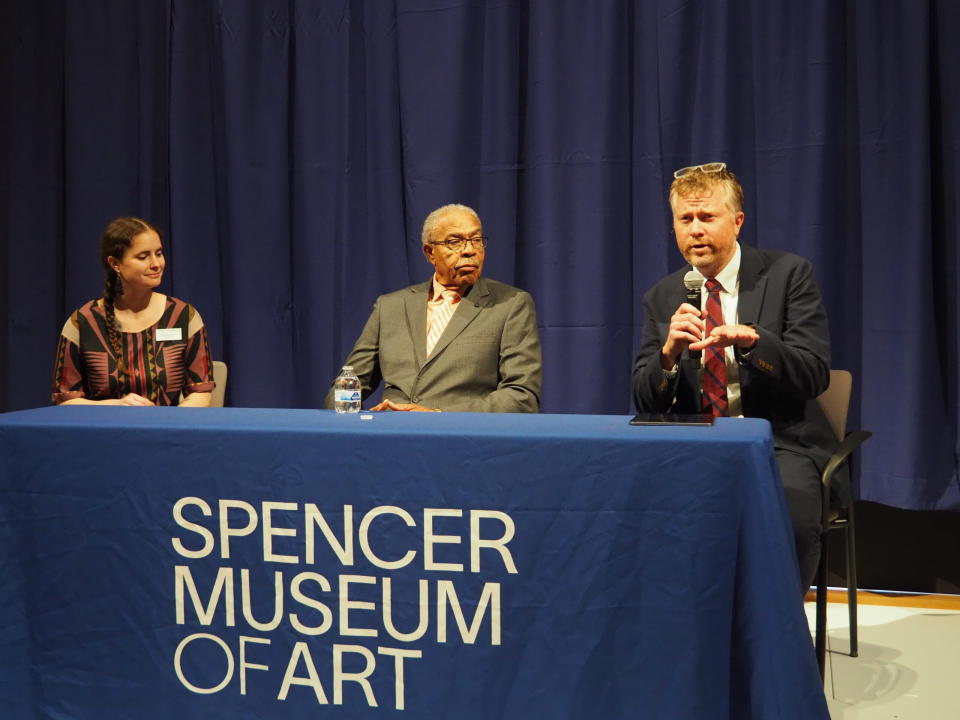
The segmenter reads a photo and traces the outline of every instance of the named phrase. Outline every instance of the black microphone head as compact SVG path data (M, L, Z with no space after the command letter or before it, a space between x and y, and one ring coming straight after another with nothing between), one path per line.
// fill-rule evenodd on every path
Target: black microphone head
M702 300L702 288L705 282L704 276L698 272L691 270L686 273L683 279L686 290L686 296L687 302L699 308ZM697 351L689 350L689 356L695 366L699 366L701 355L701 351Z
M705 281L703 276L699 273L693 270L686 272L683 281L685 286L688 291L700 291Z

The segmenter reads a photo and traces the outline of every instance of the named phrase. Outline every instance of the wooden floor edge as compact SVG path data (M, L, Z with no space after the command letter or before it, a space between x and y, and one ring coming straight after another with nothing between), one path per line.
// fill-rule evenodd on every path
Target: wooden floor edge
M960 611L960 595L889 593L865 590L857 590L857 603L863 605L876 605L896 607L909 607ZM828 603L847 603L847 591L830 589L827 594ZM814 590L809 590L805 597L806 602L815 602L816 595Z

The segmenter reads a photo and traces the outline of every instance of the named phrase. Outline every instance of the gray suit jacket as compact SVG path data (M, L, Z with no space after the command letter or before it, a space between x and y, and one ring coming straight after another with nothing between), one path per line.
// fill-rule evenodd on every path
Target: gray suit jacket
M364 400L374 391L382 380L384 384L383 398L397 402L418 404L447 411L538 412L542 382L542 359L533 300L528 293L502 283L481 277L460 303L429 358L425 357L427 303L431 285L430 281L380 296L361 334L345 363L353 367L361 381ZM332 408L332 387L325 400L325 407Z

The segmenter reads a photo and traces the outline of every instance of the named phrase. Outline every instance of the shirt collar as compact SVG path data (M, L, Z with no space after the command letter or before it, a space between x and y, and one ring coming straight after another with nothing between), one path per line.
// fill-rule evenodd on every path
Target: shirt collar
M443 292L448 289L440 283L435 273L432 277L432 281L429 299L428 302L432 302L439 299ZM462 299L465 298L472 288L474 286L470 286L462 293L458 293Z
M738 287L738 279L742 253L739 243L737 240L734 254L731 259L715 278L721 285L723 290L731 294L736 294ZM702 275L698 269L695 269L698 273ZM704 280L708 279L704 276Z
M442 295L442 293L448 289L439 282L435 274L432 278L432 284L430 297L428 302L439 301Z

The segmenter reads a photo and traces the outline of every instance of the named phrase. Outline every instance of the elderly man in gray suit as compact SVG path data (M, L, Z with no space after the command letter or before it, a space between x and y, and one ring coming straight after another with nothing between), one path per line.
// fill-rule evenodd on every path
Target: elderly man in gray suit
M435 270L431 280L380 296L345 364L353 367L361 382L364 401L383 380L383 401L370 410L425 411L538 412L542 381L542 359L533 300L527 292L481 276L487 242L477 213L464 205L450 204L433 211L423 223L422 251ZM332 407L333 389L327 395L325 407Z

